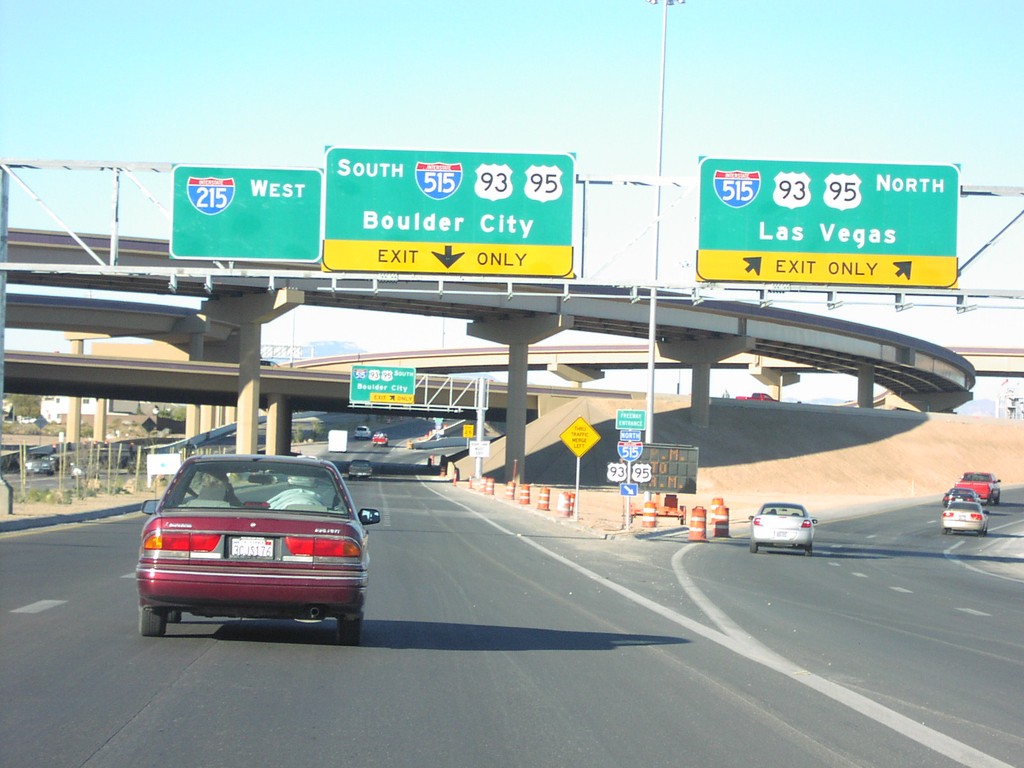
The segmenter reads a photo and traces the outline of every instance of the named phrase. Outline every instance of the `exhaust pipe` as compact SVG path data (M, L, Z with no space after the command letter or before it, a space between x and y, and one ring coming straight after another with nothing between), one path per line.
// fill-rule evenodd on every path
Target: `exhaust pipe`
M309 610L309 618L315 620L321 619L322 613L322 609L318 606L312 606Z

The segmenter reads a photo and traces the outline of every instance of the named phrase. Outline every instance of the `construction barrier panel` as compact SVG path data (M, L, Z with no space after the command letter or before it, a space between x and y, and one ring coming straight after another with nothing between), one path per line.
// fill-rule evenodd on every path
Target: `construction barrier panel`
M655 528L657 524L657 503L654 501L646 501L644 504L643 515L641 521L641 527L646 528Z
M688 541L706 541L706 534L705 530L706 518L706 511L704 507L700 506L695 506L692 511L690 517L689 532Z
M540 511L550 511L550 488L544 487L539 490L538 496L537 509Z

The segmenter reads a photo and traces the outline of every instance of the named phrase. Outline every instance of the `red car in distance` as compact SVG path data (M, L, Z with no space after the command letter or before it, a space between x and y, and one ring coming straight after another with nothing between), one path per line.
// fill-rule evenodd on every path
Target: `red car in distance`
M775 399L767 393L760 392L747 396L737 396L736 400L744 400L767 401L775 402Z
M360 643L368 572L367 533L364 527L381 521L379 510L356 508L336 466L328 461L307 457L248 455L194 456L183 463L159 501L145 501L142 511L149 515L142 531L136 577L139 599L139 633L145 637L164 636L168 623L180 622L184 613L207 617L336 620L334 641L345 646Z
M389 438L386 432L375 432L372 437L372 444L376 446L382 446L387 447L389 444Z

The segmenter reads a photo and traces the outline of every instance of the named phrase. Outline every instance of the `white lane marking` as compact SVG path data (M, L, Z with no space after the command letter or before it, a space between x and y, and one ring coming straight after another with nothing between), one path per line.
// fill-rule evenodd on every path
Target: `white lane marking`
M30 613L28 614L38 613L63 604L68 601L63 600L43 600L9 611L12 613Z
M869 578L867 574L860 572L853 572L853 575L860 578Z
M912 590L907 589L902 587L894 586L890 586L890 589L894 591L909 594L913 594Z
M672 559L672 565L683 588L695 604L719 625L721 632L689 618L603 576L547 548L526 536L518 535L466 505L445 496L448 500L505 534L521 541L559 563L654 613L773 671L786 675L792 680L806 686L920 744L964 765L981 767L1013 768L1006 763L909 718L864 696L806 670L753 639L707 599L686 574L681 565L682 554L698 543L690 543L679 549ZM423 485L436 495L443 496L427 484Z
M134 571L123 575L122 576L121 578L126 579L135 579L137 574Z
M961 607L955 607L955 610L963 612L971 615L983 617L990 617L991 614L977 610L969 608Z

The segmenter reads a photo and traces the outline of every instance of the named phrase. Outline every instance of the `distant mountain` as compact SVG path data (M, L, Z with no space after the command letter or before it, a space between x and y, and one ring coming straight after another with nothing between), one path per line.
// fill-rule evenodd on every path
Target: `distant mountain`
M975 416L994 417L996 412L996 405L994 401L989 399L982 399L980 400L972 400L955 409L955 414L967 416Z

